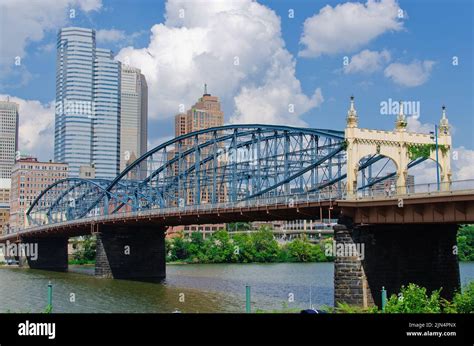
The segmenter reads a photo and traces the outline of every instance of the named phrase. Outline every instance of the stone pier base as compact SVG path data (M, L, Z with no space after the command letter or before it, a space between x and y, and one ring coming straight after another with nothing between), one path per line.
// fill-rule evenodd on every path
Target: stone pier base
M165 278L166 274L165 257L165 227L153 225L121 226L110 225L112 226L101 226L97 235L97 247L95 275L99 277L120 279L141 280L157 280Z
M456 289L460 288L460 278L458 261L455 252L457 226L448 224L373 225L352 227L341 224L334 226L336 247L342 248L342 244L347 248L351 247L361 250L360 254L349 253L342 256L336 256L335 263L335 304L341 302L365 307L374 305L381 306L381 291L384 286L388 296L399 293L402 285L414 283L427 288L428 293L441 288L441 296L447 299L451 299Z
M22 239L22 242L31 244L38 243L38 250L37 259L31 256L27 256L27 261L30 268L35 269L41 269L53 271L67 271L68 267L68 256L67 251L68 241L68 237L47 237L43 238L32 238Z

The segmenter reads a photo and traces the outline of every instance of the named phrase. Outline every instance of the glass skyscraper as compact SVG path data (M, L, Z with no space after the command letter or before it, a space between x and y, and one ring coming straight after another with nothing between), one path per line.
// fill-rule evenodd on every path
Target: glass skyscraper
M54 151L55 161L69 163L69 176L78 177L82 168L93 167L95 171L95 178L113 178L119 173L120 155L120 82L121 66L120 62L113 60L112 52L106 49L96 48L95 31L91 29L72 27L61 29L58 34L57 45L56 101L55 122L55 146Z

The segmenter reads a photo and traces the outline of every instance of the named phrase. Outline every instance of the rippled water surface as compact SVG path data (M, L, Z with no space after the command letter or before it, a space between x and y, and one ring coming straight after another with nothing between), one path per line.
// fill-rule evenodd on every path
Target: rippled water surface
M60 273L18 268L0 267L0 312L42 312L47 304L47 285L50 280L53 285L53 304L55 312L173 312L176 308L183 312L243 312L245 308L245 285L251 285L252 309L270 310L284 308L308 308L311 301L314 306L333 306L333 263L287 263L283 264L227 264L167 265L167 279L161 283L149 283L120 280L98 279L93 276L93 267L88 268L71 266L69 273ZM474 280L474 262L460 264L462 284ZM294 295L294 302L287 304L289 294ZM71 297L75 297L75 302L71 302Z

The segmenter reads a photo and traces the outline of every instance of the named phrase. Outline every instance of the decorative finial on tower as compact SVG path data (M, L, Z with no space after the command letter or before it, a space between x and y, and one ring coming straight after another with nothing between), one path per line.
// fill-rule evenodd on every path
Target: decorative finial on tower
M210 96L209 95L207 91L207 85L205 82L204 87L204 94L202 95L206 96Z
M403 107L403 103L400 99L399 104L399 115L398 113L395 125L396 123L396 129L399 130L406 130L407 122L406 117L404 114Z
M439 130L439 134L441 135L445 134L449 134L449 122L446 116L446 107L444 104L442 107L442 117L440 121Z
M346 120L347 124L347 127L357 127L358 125L358 121L357 112L354 105L354 96L351 96L350 99L350 108L348 111Z

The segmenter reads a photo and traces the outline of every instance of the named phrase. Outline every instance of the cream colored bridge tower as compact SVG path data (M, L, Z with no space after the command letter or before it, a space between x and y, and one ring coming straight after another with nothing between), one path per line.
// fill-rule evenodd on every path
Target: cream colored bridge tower
M424 153L436 162L435 139L429 134L416 133L407 131L407 122L403 110L403 102L399 102L399 110L393 131L385 131L359 128L357 113L354 106L354 97L351 97L351 102L346 121L345 136L347 144L347 194L348 198L356 196L357 190L357 176L360 160L377 153L393 160L396 166L397 194L403 194L407 192L406 184L408 172L408 165L415 157ZM450 189L451 177L450 157L451 143L451 137L445 107L442 107L442 116L438 129L438 160L440 173L440 189L446 191Z

